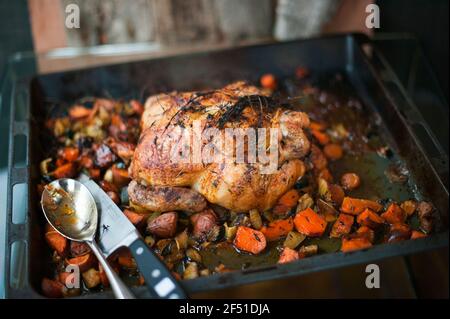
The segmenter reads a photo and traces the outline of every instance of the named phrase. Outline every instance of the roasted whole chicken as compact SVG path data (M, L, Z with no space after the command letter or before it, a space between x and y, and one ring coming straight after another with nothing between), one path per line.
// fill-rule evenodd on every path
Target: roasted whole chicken
M305 169L302 159L310 151L310 143L303 131L309 124L309 118L305 113L290 110L286 105L273 100L266 91L242 82L236 82L215 91L162 94L149 97L145 104L145 110L141 120L142 132L130 168L130 175L133 180L128 187L129 198L133 204L147 210L160 211L182 210L189 212L199 212L206 208L207 201L237 212L247 211L251 209L267 210L273 206L279 197L292 187L297 180L303 176ZM224 131L230 129L266 128L265 134L254 134L260 138L259 143L267 149L269 145L276 144L276 167L268 173L261 170L263 166L267 168L268 163L250 161L248 153L249 140L243 137L245 154L243 162L218 160L218 156L228 159L236 159L237 151L232 148L224 147L226 151L216 146L224 146L223 138L219 138ZM180 151L192 147L190 143L200 141L199 135L187 135L185 139L181 133L196 126L203 135L206 129L216 128L206 141L201 141L200 146L201 152L212 145L220 150L214 153L211 161L192 161L193 151L189 159L174 161L174 149ZM275 131L276 140L273 144L270 135Z

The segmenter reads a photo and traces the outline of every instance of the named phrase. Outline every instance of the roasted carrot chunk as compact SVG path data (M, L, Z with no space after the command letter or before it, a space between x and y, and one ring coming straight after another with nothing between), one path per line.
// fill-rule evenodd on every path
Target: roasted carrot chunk
M324 233L327 224L324 218L316 213L311 208L307 208L307 209L296 214L294 220L295 228L301 233L308 236L315 237L320 237Z
M357 215L361 213L366 209L368 208L376 212L380 211L382 209L382 205L381 205L374 201L364 199L360 199L348 197L344 197L341 207L341 211L348 214Z
M330 237L334 238L338 238L349 233L350 233L354 220L354 216L346 214L341 213L336 221L333 226L331 232Z
M373 212L371 209L367 208L362 213L358 215L357 219L357 223L363 226L367 226L373 229L377 228L384 223L384 218L380 217L377 213Z
M311 130L320 131L324 131L326 128L326 124L313 121L310 121L310 128Z
M81 105L76 105L72 107L71 107L69 111L69 116L73 119L81 119L87 117L91 114L92 110Z
M352 236L348 238L343 237L342 242L341 251L344 252L348 252L368 248L372 246L372 244L367 237L363 236L354 237Z
M361 226L361 227L357 229L356 233L362 236L365 236L372 244L375 240L375 231L370 228L366 226Z
M293 189L281 196L277 203L273 209L273 213L279 216L282 216L288 213L297 203L299 198L299 194L297 190Z
M428 236L424 233L420 231L413 230L411 234L411 239L416 239L426 237Z
M325 146L323 150L324 153L327 158L334 161L337 160L341 159L343 155L343 151L341 146L337 144L332 143L325 145Z
M329 137L326 133L316 130L313 130L312 128L311 132L312 134L315 138L321 145L325 145L329 143L330 142L330 138Z
M252 253L257 254L264 250L266 246L266 239L263 233L248 227L243 226L239 226L235 236L234 243L235 247L240 250Z
M272 90L276 89L277 85L277 83L274 75L272 74L264 74L260 79L260 83L263 88L272 89Z
M383 218L390 224L403 223L406 221L406 214L401 207L396 204L397 203L392 203L388 208L381 216Z
M66 163L56 168L50 175L51 175L57 179L62 178L71 178L75 176L77 172L76 167L77 166L73 163Z
M96 262L97 261L95 257L92 253L89 253L84 255L68 259L66 259L66 264L69 265L74 265L78 266L81 272L83 272L94 266Z
M72 162L76 161L79 155L79 149L76 147L65 147L64 149L60 150L59 154L63 160L64 160L68 162Z
M273 221L267 226L263 226L260 231L263 233L267 241L275 241L283 237L287 236L288 233L293 230L293 222L291 218L287 218L289 219L277 220Z
M282 252L279 257L278 263L282 264L283 263L288 263L299 259L299 255L297 251L288 247L284 247L283 251Z
M64 256L67 251L68 245L68 240L56 231L52 231L46 232L45 237L46 240L50 247L57 252L60 256Z

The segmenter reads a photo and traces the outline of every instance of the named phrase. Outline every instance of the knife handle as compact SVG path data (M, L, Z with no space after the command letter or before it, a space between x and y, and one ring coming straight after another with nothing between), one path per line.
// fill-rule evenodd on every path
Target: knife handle
M156 298L173 299L186 299L187 295L179 282L174 277L161 260L153 253L142 239L137 239L128 247L137 263L140 272L144 277L146 285L155 296Z

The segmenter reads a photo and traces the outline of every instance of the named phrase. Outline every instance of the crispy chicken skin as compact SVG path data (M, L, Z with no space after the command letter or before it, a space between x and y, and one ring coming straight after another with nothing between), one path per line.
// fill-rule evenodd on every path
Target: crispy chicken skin
M301 159L310 152L310 143L302 129L309 126L309 117L304 113L291 110L275 103L266 91L242 82L236 82L215 91L162 94L149 97L145 105L145 111L141 119L142 132L130 168L130 175L134 181L130 185L128 191L132 203L154 211L183 210L194 212L203 210L207 204L199 199L203 196L209 202L220 205L231 210L241 212L256 208L262 211L271 208L279 197L289 189L305 172L305 167ZM246 161L242 163L228 162L197 163L172 161L171 146L182 141L177 129L192 127L195 120L200 123L202 132L208 128L217 128L222 132L227 128L277 128L278 137L278 155L277 167L269 174L263 174L260 169L263 164ZM221 142L213 135L210 140L216 145ZM220 153L227 158L237 155L224 152ZM267 133L266 146L271 144Z

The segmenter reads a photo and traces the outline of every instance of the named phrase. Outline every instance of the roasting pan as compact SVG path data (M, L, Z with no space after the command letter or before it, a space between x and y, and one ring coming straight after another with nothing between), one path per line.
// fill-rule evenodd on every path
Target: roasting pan
M40 293L40 281L47 271L50 255L42 236L43 219L39 208L36 187L39 176L39 167L41 142L37 136L42 124L42 115L48 112L48 101L58 101L64 108L83 96L104 96L127 99L138 98L162 91L200 89L220 86L232 81L240 79L255 81L264 73L269 72L281 77L291 74L297 66L305 66L315 74L336 71L345 74L368 111L379 115L386 141L411 172L410 185L418 199L425 199L433 202L437 209L437 228L435 233L423 239L378 245L367 250L344 254L339 252L319 255L287 264L256 268L208 276L181 282L189 293L212 290L302 274L360 263L368 263L378 259L415 253L448 246L448 157L429 127L406 94L390 67L367 37L356 34L344 34L304 40L270 44L256 45L160 58L36 76L17 77L2 102L11 101L7 201L7 241L5 253L5 276L6 296L10 298L44 298ZM81 296L76 298L112 298L112 292L105 291ZM26 213L22 219L18 218L15 206L26 206ZM21 187L29 195L15 198L15 189ZM134 292L141 297L146 297L145 287L135 287ZM17 254L22 256L19 265L11 266L12 259L17 259Z

